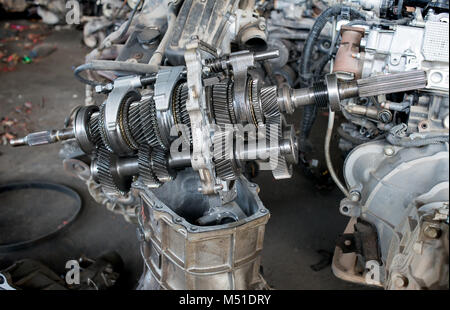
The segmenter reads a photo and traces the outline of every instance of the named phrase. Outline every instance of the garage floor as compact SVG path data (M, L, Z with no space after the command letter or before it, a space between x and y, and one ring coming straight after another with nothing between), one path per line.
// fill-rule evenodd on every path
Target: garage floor
M317 251L322 250L332 253L334 249L334 240L344 229L348 219L339 214L338 207L342 195L337 189L321 193L309 182L297 168L292 179L274 182L270 173L264 172L254 180L260 184L262 201L271 211L271 218L267 226L263 256L264 277L276 289L359 289L363 287L338 280L332 273L330 265L316 273L310 266L324 259ZM109 250L116 250L123 258L126 268L123 278L123 287L131 289L136 283L142 271L142 263L139 253L135 227L120 217L109 212L103 207L96 204L81 181L66 175L62 168L62 160L58 157L59 145L30 148L12 148L1 144L0 149L0 184L21 180L43 180L57 182L70 186L80 194L83 200L83 210L74 224L62 235L26 250L0 255L0 271L18 259L29 258L40 260L60 274L64 273L65 262L83 255L94 258ZM73 77L72 67L81 64L88 49L81 45L81 32L74 30L54 31L45 43L55 43L59 47L55 53L37 63L19 65L15 72L0 72L0 116L13 115L16 107L28 102L33 104L32 112L28 116L28 129L32 131L62 127L64 119L72 108L84 102L84 86ZM312 134L316 137L317 158L322 158L321 152L326 122L326 117L321 115ZM29 206L19 205L15 207L36 207L47 202L43 196L41 201L34 201ZM16 229L14 227L0 227L0 233ZM48 211L43 215L51 217L52 213ZM31 225L40 221L31 221Z

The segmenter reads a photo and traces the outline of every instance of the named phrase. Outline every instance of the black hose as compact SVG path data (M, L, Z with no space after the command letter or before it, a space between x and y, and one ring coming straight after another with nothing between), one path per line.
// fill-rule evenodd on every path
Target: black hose
M321 33L325 26L330 20L330 19L340 15L344 6L340 5L336 5L325 10L316 20L309 33L305 43L299 67L301 87L306 87L310 85L314 78L314 74L310 70L310 62L315 45ZM302 120L300 139L300 149L305 148L301 151L309 151L309 147L308 138L317 115L317 105L306 105L304 109ZM366 20L365 16L357 10L350 8L350 17Z
M139 7L145 0L140 0L133 9L125 27L119 36L116 40L113 41L118 42L124 38L127 33L137 11L137 10Z

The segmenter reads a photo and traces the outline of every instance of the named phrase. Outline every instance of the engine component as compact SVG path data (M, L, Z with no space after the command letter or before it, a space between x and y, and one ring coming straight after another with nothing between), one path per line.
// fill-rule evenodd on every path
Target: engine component
M146 269L140 281L138 289L262 289L266 285L259 273L260 260L265 226L269 218L269 212L263 206L257 195L258 187L242 177L236 181L237 198L232 204L237 203L239 212L244 212L239 218L239 222L234 221L236 216L226 204L221 207L225 212L216 213L214 217L215 226L202 226L197 219L207 211L212 212L211 207L219 208L220 202L208 201L207 197L198 193L197 188L200 184L200 178L188 171L179 174L174 182L168 183L154 191L150 191L142 184L136 186L142 189L141 194L143 205L140 215L140 226L139 231L142 241L142 249ZM173 191L180 195L172 195ZM246 224L239 224L241 220Z
M341 249L336 249L333 267L334 274L345 279L364 283L382 285L388 288L441 288L447 286L448 270L448 248L445 244L448 232L448 199L448 144L431 144L422 148L408 148L393 146L385 142L370 142L355 148L347 158L344 168L344 174L353 199L343 199L340 209L342 214L352 217L357 217L374 224L376 228L381 256L377 260L372 257L363 256L366 269L359 273L355 271L357 262L355 254L343 254ZM427 236L427 230L439 231L438 235L430 232ZM367 179L368 169L373 177ZM370 266L374 264L376 268L370 272ZM426 268L436 264L436 268ZM409 180L406 187L404 180ZM373 275L375 279L369 279Z
M188 0L164 4L159 0L133 2L130 18L101 42L98 48L88 55L86 63L75 70L76 77L86 85L90 103L94 91L107 97L102 104L83 107L74 112L72 126L59 131L47 131L11 141L12 146L46 144L64 140L73 147L65 161L70 172L70 164L84 167L77 175L87 182L94 197L128 218L137 220L146 269L138 286L142 289L238 289L261 288L267 286L259 273L263 233L269 214L257 196L257 186L242 177L247 165L257 163L260 170L270 170L275 179L290 178L300 150L305 153L309 133L318 108L329 108L328 128L325 137L325 157L330 175L346 197L341 201L340 212L352 218L345 232L339 239L332 270L341 278L392 288L441 288L448 277L448 248L443 241L448 235L448 54L440 48L448 47L448 13L443 6L420 5L414 1L361 1L324 7L322 2L314 2L314 11L304 1L276 2L234 1ZM331 165L330 144L336 111L341 112L348 122L341 124L338 133L343 137L339 145L350 153L344 165L345 185ZM284 117L299 108L305 108L299 142L292 125ZM404 7L406 3L417 6L414 11ZM330 74L323 74L330 62ZM311 18L319 11L323 11L315 20ZM404 180L415 183L405 187Z

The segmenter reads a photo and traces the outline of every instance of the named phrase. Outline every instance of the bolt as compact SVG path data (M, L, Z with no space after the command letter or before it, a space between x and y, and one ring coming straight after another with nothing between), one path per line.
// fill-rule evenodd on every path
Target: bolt
M264 23L260 23L259 25L259 29L263 31L266 29L266 25Z
M391 146L386 146L384 149L384 154L387 156L391 156L395 154L395 151L393 147Z
M175 219L175 222L180 223L182 222L182 218L179 217Z
M441 232L439 228L431 225L426 225L423 231L425 236L432 239L436 239L440 237Z
M260 212L264 214L267 213L267 209L260 209Z
M351 191L350 194L350 199L355 202L359 201L361 197L361 195L359 191L353 190L355 191Z
M443 123L444 127L447 129L449 129L450 128L450 124L449 115L448 115L444 118Z
M394 281L394 285L398 288L402 288L407 286L408 284L408 278L407 278L402 275L396 275Z
M392 114L389 111L385 110L383 111L381 111L378 116L380 120L384 123L386 123L390 122L392 118Z
M197 231L197 227L193 226L191 226L191 230L193 231Z

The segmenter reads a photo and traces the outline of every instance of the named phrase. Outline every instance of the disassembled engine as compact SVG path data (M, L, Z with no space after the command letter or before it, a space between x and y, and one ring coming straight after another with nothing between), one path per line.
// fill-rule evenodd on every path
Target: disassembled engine
M40 132L12 141L11 145L39 145L64 141L65 168L86 181L90 192L96 200L138 224L141 249L146 268L138 286L142 289L259 289L268 287L260 273L260 254L269 213L258 197L259 187L245 178L246 164L256 162L261 170L270 170L275 179L290 178L299 155L310 150L309 133L319 108L329 109L329 121L325 139L325 156L331 176L345 195L340 205L341 214L351 217L347 230L339 237L333 261L333 272L341 279L393 289L415 289L448 288L449 108L448 1L409 0L291 1L186 0L182 1L136 0L129 20L108 36L86 57L87 63L74 70L77 78L86 84L86 105L72 112L64 129ZM331 163L330 144L335 116L339 110L347 121L339 125L340 147L348 155L343 168L345 184L340 181ZM303 110L299 137L285 117L299 108ZM106 98L101 105L92 104L98 95Z

